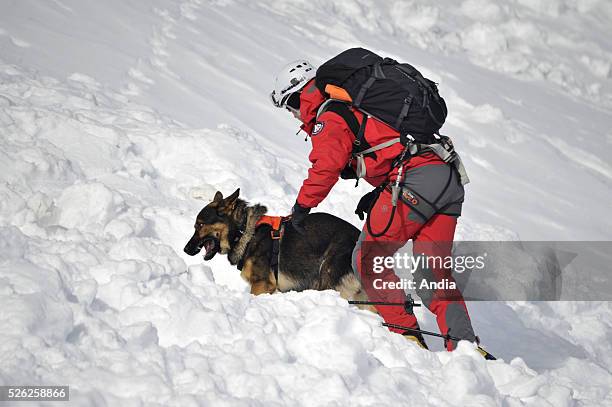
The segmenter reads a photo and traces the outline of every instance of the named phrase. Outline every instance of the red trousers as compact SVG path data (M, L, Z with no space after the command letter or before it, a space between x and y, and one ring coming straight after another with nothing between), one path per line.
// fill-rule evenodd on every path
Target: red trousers
M365 225L353 255L354 265L370 300L403 303L406 298L404 288L389 288L390 283L398 283L400 279L389 265L380 264L373 270L372 263L374 257L392 256L411 239L413 240L413 256L421 255L443 258L451 254L457 218L453 216L437 214L424 223L405 203L398 201L392 223L384 235L377 237L370 234ZM417 287L416 291L425 306L436 315L437 322L441 333L475 342L475 337L464 300L458 289L437 289L419 288L422 280L439 282L444 280L448 283L453 282L451 270L436 263L422 268L413 275L413 280ZM369 218L372 234L382 233L388 223L392 212L391 193L385 189L380 195L370 213ZM377 310L386 322L418 329L418 323L415 316L406 312L403 306L376 306ZM451 351L457 344L453 341L447 341L446 348ZM390 329L401 334L402 330Z

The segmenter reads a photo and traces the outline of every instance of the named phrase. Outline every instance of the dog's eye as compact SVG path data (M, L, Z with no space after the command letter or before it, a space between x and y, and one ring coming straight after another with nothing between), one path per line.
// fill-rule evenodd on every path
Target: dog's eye
M194 226L195 229L198 230L204 225L200 223L196 223Z

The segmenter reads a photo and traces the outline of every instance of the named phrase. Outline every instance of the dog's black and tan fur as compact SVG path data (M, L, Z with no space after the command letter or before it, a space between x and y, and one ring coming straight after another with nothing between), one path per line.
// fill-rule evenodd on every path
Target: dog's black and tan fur
M286 223L284 233L280 243L278 282L270 266L272 248L271 227L265 224L257 226L257 222L266 212L266 207L257 204L250 207L246 201L239 199L239 189L224 199L220 191L216 193L212 202L203 208L196 218L195 232L183 250L189 255L196 255L203 247L206 252L203 259L211 260L217 252L227 255L232 266L242 264L241 276L250 284L252 294L283 292L292 290L299 291L307 289L325 290L334 289L345 299L363 300L367 299L359 281L352 272L351 263L352 252L359 235L358 229L341 219L327 213L315 213L308 216L304 222L305 233L301 234L292 227L290 223Z

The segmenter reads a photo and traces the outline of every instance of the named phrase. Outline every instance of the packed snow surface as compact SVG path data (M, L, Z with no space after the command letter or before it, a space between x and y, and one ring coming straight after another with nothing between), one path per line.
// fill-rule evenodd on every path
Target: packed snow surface
M0 385L70 385L72 405L214 405L612 406L612 310L609 302L501 302L468 304L477 334L499 361L487 362L466 342L451 354L430 338L431 353L382 328L379 317L351 306L332 291L253 296L223 255L208 263L182 254L197 212L218 189L227 195L239 186L244 199L265 204L274 215L288 213L306 171L309 145L296 132L298 123L267 101L274 71L290 60L305 56L317 65L348 46L363 46L413 64L438 82L451 111L444 131L454 139L472 178L457 238L477 240L611 240L612 124L612 3L604 0L429 1L311 0L262 2L242 1L142 1L26 0L0 3ZM366 187L340 182L319 210L336 214L360 226L352 210ZM423 328L436 330L432 315L417 309Z

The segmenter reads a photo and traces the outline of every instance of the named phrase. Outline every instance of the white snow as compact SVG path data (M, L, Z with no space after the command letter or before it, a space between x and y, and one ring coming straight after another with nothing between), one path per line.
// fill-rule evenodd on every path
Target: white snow
M426 352L380 326L380 318L350 306L334 292L310 292L254 297L222 255L208 263L182 254L197 212L218 189L228 194L238 187L249 201L264 203L272 213L288 213L306 171L308 147L292 118L269 105L268 94L274 71L288 60L305 57L317 64L348 46L361 45L414 64L438 82L452 113L443 130L454 138L472 178L457 237L466 240L610 240L612 92L611 4L606 1L441 1L379 2L370 0L253 2L240 0L210 1L157 0L146 2L59 0L51 2L26 0L0 5L0 327L0 384L70 384L73 405L327 405L612 406L612 310L609 302L481 302L468 304L478 336L499 361L485 362L467 342L448 354L437 341L428 340L435 352ZM352 211L365 186L341 181L321 208L360 225ZM423 328L436 330L433 316L417 309Z

